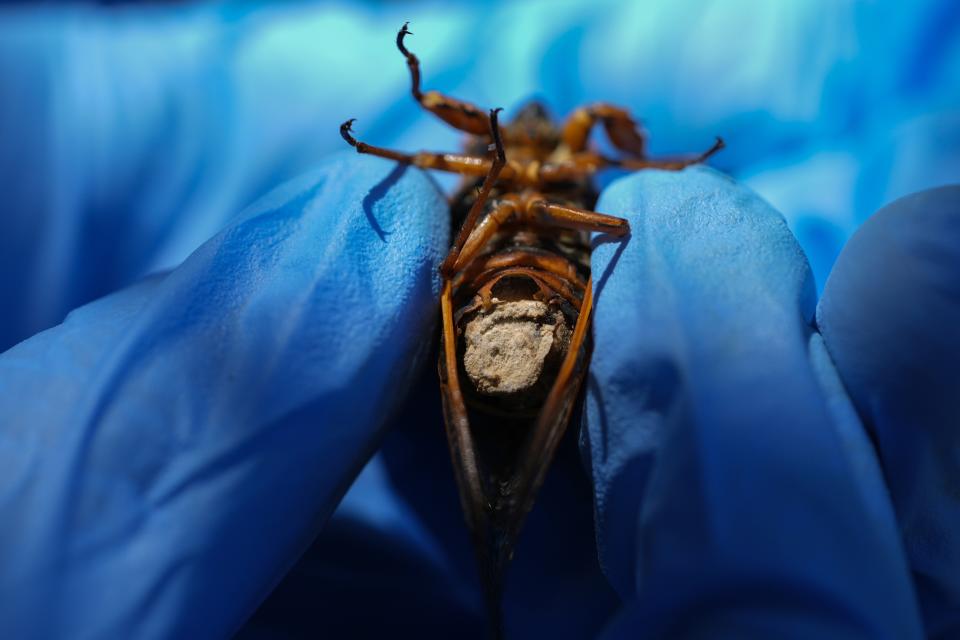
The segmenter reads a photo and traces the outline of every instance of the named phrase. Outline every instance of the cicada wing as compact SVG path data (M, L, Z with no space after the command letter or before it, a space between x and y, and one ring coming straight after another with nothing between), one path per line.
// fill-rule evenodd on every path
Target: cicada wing
M513 539L492 524L490 502L486 496L477 457L477 448L471 433L466 405L460 388L456 355L456 336L453 323L452 304L452 285L446 280L441 297L442 325L442 343L438 366L446 433L463 510L471 533L491 628L491 636L500 639L503 635L501 604L504 573L512 553Z
M459 382L456 358L456 336L453 323L452 300L452 284L446 279L441 296L442 328L442 343L438 366L446 432L463 509L471 530L475 530L485 522L486 502L476 456L476 451L470 430L468 415Z
M443 342L438 364L447 438L464 513L472 534L487 606L496 638L502 634L500 604L505 572L524 521L533 504L564 433L577 398L589 358L589 330L592 306L592 285L588 282L570 346L542 409L527 438L519 448L515 465L507 476L494 476L480 458L480 449L472 432L460 384L452 306L452 286L446 281L441 297Z
M565 432L588 365L590 353L589 331L592 313L592 280L588 282L570 346L533 429L531 435L519 457L519 463L515 475L512 516L508 525L511 539L517 536L525 518L532 507L560 441Z

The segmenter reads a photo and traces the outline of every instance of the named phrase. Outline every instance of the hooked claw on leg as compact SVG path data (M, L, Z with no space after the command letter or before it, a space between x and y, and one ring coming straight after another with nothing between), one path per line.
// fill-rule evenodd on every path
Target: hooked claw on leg
M352 123L357 119L352 118L340 125L340 133L344 140L349 144L354 147L358 146L356 139L350 134L352 130Z
M405 22L400 30L397 35L396 43L398 48L404 55L409 57L411 55L404 45L403 42L405 35L413 35L413 32L409 31L408 26L409 22Z

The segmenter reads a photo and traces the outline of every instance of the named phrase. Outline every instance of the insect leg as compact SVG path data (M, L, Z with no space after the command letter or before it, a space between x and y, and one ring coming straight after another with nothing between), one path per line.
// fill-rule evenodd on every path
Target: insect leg
M605 103L600 103L576 109L564 124L561 139L575 155L573 161L577 167L559 167L557 179L561 180L582 175L584 171L592 167L592 161L600 160L594 171L605 168L620 168L631 169L654 168L677 170L703 161L724 147L722 139L718 138L715 144L704 153L691 157L651 159L646 156L646 136L626 109ZM586 152L590 133L597 122L602 124L612 145L630 157L622 160L608 159Z
M455 173L463 175L480 177L488 175L491 171L494 162L480 157L461 154L422 152L410 154L371 145L355 139L352 134L352 124L356 119L352 119L343 123L340 128L340 132L345 141L355 148L359 153L372 155L416 166L422 168ZM506 175L511 175L514 171L507 167Z
M497 156L490 166L489 171L470 209L464 222L459 231L455 242L440 268L441 274L450 279L455 272L454 267L466 241L476 225L489 196L490 190L496 182L502 170L506 164L506 159L497 119L497 113L502 109L492 109L489 114L489 125Z
M706 151L698 155L683 157L652 159L629 158L623 159L606 159L606 167L633 170L652 168L668 170L680 170L688 166L701 163L726 146L722 138L717 137L715 143Z
M421 106L449 124L459 130L476 135L487 135L489 131L487 118L484 112L473 104L452 98L435 91L421 92L420 85L420 67L418 58L404 46L404 36L413 34L408 29L408 23L404 23L397 36L396 43L399 50L405 56L411 77L411 93Z
M610 162L617 162L606 158L593 151L584 151L575 154L567 160L560 162L550 162L537 167L536 172L537 184L575 181L591 176L600 171L611 166ZM523 178L527 176L518 172L519 176Z
M533 222L551 226L595 232L607 233L616 236L626 235L630 230L629 223L626 219L586 210L548 202L541 199L535 199L527 202L524 215Z
M639 128L637 123L626 109L605 103L600 103L576 109L565 122L562 132L562 140L572 152L577 153L586 150L590 132L598 122L602 123L609 139L614 147L634 157L643 158L646 154L646 139L644 134Z
M585 285L573 264L557 255L550 255L532 251L522 246L510 250L489 255L466 265L463 271L458 271L458 275L465 281L475 280L480 274L494 270L502 271L514 268L532 268L538 271L537 277L545 281L547 285L578 308ZM579 292L579 297L573 292Z
M471 262L478 252L482 250L491 237L497 232L500 227L516 213L516 198L504 198L481 220L474 227L464 242L463 246L452 267L453 274L458 272Z
M680 170L688 166L701 163L723 148L726 144L718 137L715 143L706 151L700 154L684 157L662 158L633 158L617 159L607 158L591 151L584 151L576 154L568 160L561 162L544 164L537 169L536 177L542 182L548 183L559 182L566 182L590 176L604 169L617 168L632 170L652 168L668 170ZM513 179L527 179L526 174L511 167L509 174L504 176Z

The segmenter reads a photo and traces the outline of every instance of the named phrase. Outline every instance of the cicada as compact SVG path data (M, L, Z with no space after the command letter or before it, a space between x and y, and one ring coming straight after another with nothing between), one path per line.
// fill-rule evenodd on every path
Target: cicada
M629 233L628 220L592 211L597 198L593 175L605 169L639 170L649 168L676 170L702 162L724 146L720 137L706 152L688 157L654 159L647 156L646 137L627 109L604 103L578 108L561 125L554 122L543 105L535 101L523 107L510 122L500 126L497 108L487 111L435 91L422 91L419 59L405 47L404 38L411 34L405 22L395 41L410 70L412 96L423 108L467 135L463 153L405 153L360 142L352 134L352 119L340 125L341 136L359 152L426 169L460 174L465 179L451 199L451 223L459 231L441 267L441 344L438 367L447 438L465 518L471 532L494 637L502 637L501 603L504 575L522 525L535 500L578 397L590 356L593 295L590 271L590 235L595 232L621 238ZM600 125L620 157L606 157L589 145L590 133Z

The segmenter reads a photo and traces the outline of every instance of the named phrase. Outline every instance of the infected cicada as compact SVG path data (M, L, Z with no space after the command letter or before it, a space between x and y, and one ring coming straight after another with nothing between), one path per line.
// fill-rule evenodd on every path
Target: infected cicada
M592 175L607 168L677 170L703 161L724 146L721 139L699 156L656 160L647 157L645 136L627 110L606 103L576 109L561 126L554 123L541 103L529 103L507 125L498 124L498 108L485 112L473 105L433 91L421 92L419 60L403 44L410 32L404 23L395 40L410 69L412 96L421 106L468 136L463 153L404 153L367 144L353 138L350 119L339 128L343 138L360 152L423 168L460 174L465 180L451 200L451 222L459 232L442 266L440 380L447 437L466 521L471 530L494 636L501 638L500 603L504 574L525 516L529 512L569 420L589 360L592 283L590 275L590 234L596 232L622 237L629 233L628 220L592 211L597 198ZM599 124L622 157L609 158L588 147L589 133Z

